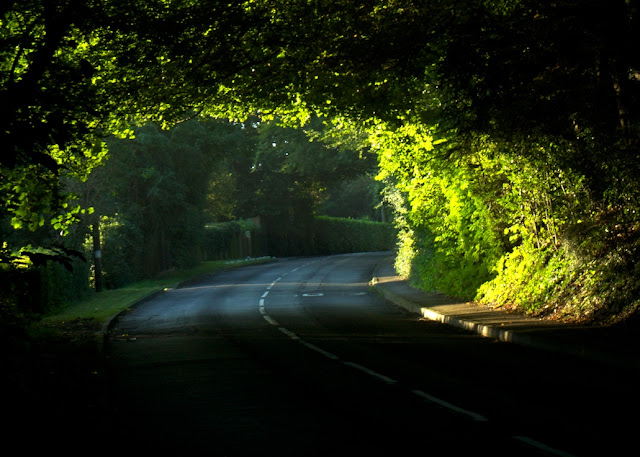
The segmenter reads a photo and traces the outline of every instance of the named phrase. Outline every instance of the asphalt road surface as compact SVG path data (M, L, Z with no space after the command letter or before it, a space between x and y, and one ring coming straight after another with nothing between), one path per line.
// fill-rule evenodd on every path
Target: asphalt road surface
M223 272L188 287L167 291L118 318L106 344L109 405L112 413L109 446L121 451L204 452L208 455L308 456L313 455L470 455L480 453L515 456L538 455L618 455L618 447L635 432L635 419L620 420L634 410L636 400L625 401L636 388L623 373L602 372L583 362L487 339L468 332L417 318L385 300L368 286L376 264L388 253L367 253L325 257L295 258Z

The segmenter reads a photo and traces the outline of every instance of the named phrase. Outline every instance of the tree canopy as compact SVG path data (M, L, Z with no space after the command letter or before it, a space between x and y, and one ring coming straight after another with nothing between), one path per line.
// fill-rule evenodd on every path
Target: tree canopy
M0 161L2 173L1 190L13 227L34 229L50 223L59 228L74 218L60 215L66 197L59 192L59 177L66 176L82 179L107 154L102 138L111 134L125 137L132 134L132 127L152 120L168 127L197 113L236 118L258 113L263 117L279 115L295 121L304 121L316 110L331 111L340 99L344 109L361 109L357 101L374 99L384 92L385 77L401 54L407 55L411 48L386 39L393 30L386 27L386 23L401 25L399 12L379 2L362 3L340 2L289 2L253 1L225 3L211 0L173 1L131 1L36 0L23 2L6 2L1 11L0 111L2 154ZM377 109L388 108L390 103L382 101ZM368 110L375 106L367 101Z
M166 128L197 115L244 120L250 115L302 126L318 113L354 135L369 149L378 153L390 200L396 198L399 224L406 228L406 247L424 254L423 279L435 271L424 265L441 265L489 280L530 252L545 252L536 268L547 271L562 250L564 272L578 268L575 257L593 256L620 242L630 243L637 233L640 192L638 185L638 98L640 94L640 57L633 46L639 31L639 0L568 0L540 1L468 0L457 2L441 0L319 0L307 1L249 0L228 3L214 0L29 0L5 2L0 8L0 122L2 215L14 229L65 228L83 212L60 189L61 178L83 179L108 153L103 139L110 135L130 137L135 127L153 121ZM0 249L2 263L29 252L4 244ZM625 270L634 271L633 248L623 255ZM445 289L450 281L435 276L428 283ZM587 235L592 242L587 249L580 241Z

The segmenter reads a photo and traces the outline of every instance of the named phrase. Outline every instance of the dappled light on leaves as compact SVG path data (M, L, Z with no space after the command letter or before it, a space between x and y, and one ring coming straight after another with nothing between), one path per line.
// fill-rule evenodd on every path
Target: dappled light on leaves
M90 224L90 200L74 193L94 170L96 178L107 160L106 138L137 138L149 150L160 149L163 141L148 125L165 130L211 116L241 123L252 117L257 124L275 121L292 130L262 131L270 137L255 147L207 164L211 173L199 188L205 200L226 186L244 186L252 191L232 204L209 206L209 213L225 217L259 209L273 212L290 195L298 195L294 206L313 207L328 185L319 176L347 177L353 166L337 146L378 159L386 204L395 207L395 222L400 231L398 266L426 287L532 310L559 309L558 301L569 302L568 315L620 314L635 307L640 288L636 283L640 196L638 184L638 113L640 60L632 44L638 33L637 2L506 1L323 1L309 2L188 0L183 2L130 0L96 2L35 0L3 6L0 21L0 142L2 146L0 192L3 199L2 262L10 264L27 244L60 245L62 235L74 237L73 221ZM182 176L173 176L164 165L148 163L135 181L148 200L165 198L166 210L190 192ZM268 192L252 187L252 178L273 190ZM325 129L309 129L319 118L328 123ZM93 191L110 192L109 185L94 183ZM170 159L177 162L191 155L185 150Z

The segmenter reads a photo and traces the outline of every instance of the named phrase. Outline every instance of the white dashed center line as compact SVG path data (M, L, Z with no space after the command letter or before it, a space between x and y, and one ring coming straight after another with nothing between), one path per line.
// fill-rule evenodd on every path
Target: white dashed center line
M278 327L278 330L290 338L291 340L298 341L306 347L334 361L341 361L338 356L322 349L317 346L305 341L292 331L282 326L274 319L269 315L265 307L265 300L274 286L287 275L316 262L317 261L313 261L298 267L283 274L267 286L259 301L258 309L263 318L271 325ZM410 390L413 394L423 399L452 411L469 417L476 421L486 422L489 420L482 415L465 409L433 396L420 390ZM570 457L572 455L552 448L544 444L525 436L514 436L511 438L551 454L564 457ZM343 365L348 366L379 380L386 382L388 384L396 384L398 381L354 362L342 361ZM321 297L325 294L318 292L313 293L306 293L302 296L309 296Z
M464 409L456 406L443 400L439 399L424 392L419 390L413 390L412 392L417 395L431 402L439 405L457 413L463 414L468 416L472 418L477 421L488 421L485 417L481 415Z

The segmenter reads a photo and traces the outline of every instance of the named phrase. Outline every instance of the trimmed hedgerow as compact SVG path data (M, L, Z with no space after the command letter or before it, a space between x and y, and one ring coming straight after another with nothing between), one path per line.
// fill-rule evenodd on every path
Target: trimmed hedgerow
M395 230L391 224L370 221L323 216L316 216L314 225L315 229L314 244L317 254L333 254L355 252L385 251L393 249L395 242Z

